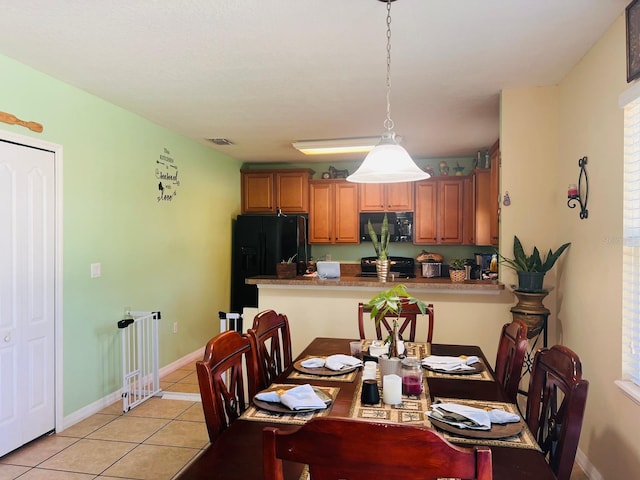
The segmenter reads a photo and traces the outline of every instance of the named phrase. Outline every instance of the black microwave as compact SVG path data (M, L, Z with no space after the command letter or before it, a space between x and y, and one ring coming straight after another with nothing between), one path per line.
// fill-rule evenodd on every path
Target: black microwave
M390 242L402 242L413 243L413 212L386 212L389 228ZM360 241L371 241L368 229L369 220L374 230L379 238L385 213L374 213L360 213Z

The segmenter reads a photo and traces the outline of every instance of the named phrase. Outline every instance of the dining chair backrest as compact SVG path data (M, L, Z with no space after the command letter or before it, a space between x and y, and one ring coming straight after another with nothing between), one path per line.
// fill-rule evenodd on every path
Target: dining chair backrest
M527 424L534 435L558 480L569 480L577 449L582 425L588 389L588 381L583 379L580 359L574 352L565 346L555 345L550 348L542 348L535 354L530 380L526 412Z
M388 480L455 478L492 480L492 463L491 450L485 446L477 446L472 449L454 446L433 430L422 426L368 422L336 417L316 417L294 431L282 431L271 426L263 429L263 458L264 480L283 480L283 460L307 464L312 480L334 480L346 478L357 480L383 479Z
M252 327L247 333L255 342L258 366L259 388L263 389L273 383L274 379L292 364L292 349L289 323L286 315L277 313L272 310L265 310L255 316Z
M403 300L400 318L402 321L399 325L398 333L401 335L403 340L415 342L418 318L421 314L419 307L415 304L409 303ZM378 322L370 318L371 309L366 307L364 303L358 303L358 318L359 334L361 339L366 339L365 326L365 322L370 322L375 323L376 337L379 341L384 339L393 332L392 324L389 320L390 317L382 318ZM434 324L434 308L433 304L428 304L425 314L428 320L426 342L431 343L432 341ZM384 327L384 334L382 329ZM409 329L407 333L404 332Z
M257 365L253 344L247 335L242 335L235 331L225 331L208 341L206 346L203 360L196 362L196 369L206 425L210 440L212 444L224 430L245 411L250 401L258 390Z
M505 324L502 329L499 341L495 366L496 381L502 384L509 399L512 403L517 403L517 397L520 381L522 377L522 370L528 346L527 327L525 323L518 319L514 319L511 323Z

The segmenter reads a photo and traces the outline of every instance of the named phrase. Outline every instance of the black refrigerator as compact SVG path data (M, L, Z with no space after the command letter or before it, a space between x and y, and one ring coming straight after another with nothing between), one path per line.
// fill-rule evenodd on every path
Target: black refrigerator
M231 284L231 311L241 313L243 307L258 307L258 293L256 285L245 285L245 279L257 275L276 275L276 263L287 260L295 255L294 262L306 267L310 254L307 233L307 218L302 216L252 215L238 215L233 228L233 238Z

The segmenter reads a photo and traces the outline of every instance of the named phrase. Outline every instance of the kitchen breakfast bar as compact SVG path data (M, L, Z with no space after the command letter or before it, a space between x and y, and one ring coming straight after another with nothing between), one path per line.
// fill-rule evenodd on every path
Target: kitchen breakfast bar
M427 303L433 304L435 313L434 342L475 344L480 346L490 359L495 354L499 332L503 324L511 321L510 309L514 303L514 296L503 284L492 280L469 280L458 283L451 282L448 278L409 278L382 283L375 278L342 275L340 279L322 279L300 276L293 278L283 279L272 276L257 276L246 279L247 284L258 285L258 310L272 309L287 315L292 333L294 357L316 337L335 337L352 338L358 336L357 311L359 302L366 303L371 297L397 283L403 283L412 295ZM418 326L417 337L426 336L426 325L422 332Z

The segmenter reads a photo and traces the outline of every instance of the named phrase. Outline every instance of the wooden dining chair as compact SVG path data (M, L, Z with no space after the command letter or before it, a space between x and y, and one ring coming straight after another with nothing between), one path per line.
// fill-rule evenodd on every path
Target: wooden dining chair
M527 327L525 323L517 318L510 323L503 325L499 341L495 366L495 371L496 381L503 386L508 397L511 402L517 403L517 396L522 375L522 370L528 346Z
M255 316L252 327L247 333L253 340L255 345L258 365L259 388L263 389L269 386L274 380L279 375L292 364L292 349L290 331L288 319L285 314L279 314L272 310L266 310Z
M196 362L196 369L206 425L210 440L212 444L224 430L245 411L250 401L258 391L257 363L254 349L251 341L247 335L242 335L235 331L225 331L208 341L206 346L203 360Z
M535 354L530 380L526 412L527 424L534 435L558 480L569 480L577 449L582 425L588 389L588 381L583 379L580 359L574 352L565 346L555 345L550 348L542 348Z
M403 340L415 342L418 317L421 313L419 307L406 301L402 301L402 311L400 317L402 321L399 325L398 333L401 335ZM383 340L393 332L393 327L388 318L380 318L379 322L370 318L371 309L366 307L364 303L358 303L358 318L359 334L361 339L366 339L365 326L366 321L375 323L376 335L378 340ZM428 304L425 315L428 319L426 342L431 343L433 334L434 322L434 308L433 304ZM409 329L408 336L404 332ZM385 329L384 337L382 327L386 328Z
M267 426L263 431L263 460L264 480L283 480L283 460L307 464L312 480L334 480L347 478L351 480L369 480L373 479L402 480L417 478L429 480L445 477L484 480L492 480L492 461L491 450L485 446L477 446L472 449L454 446L432 429L421 426L368 422L336 417L318 417L311 420L295 431L281 431L277 428Z

